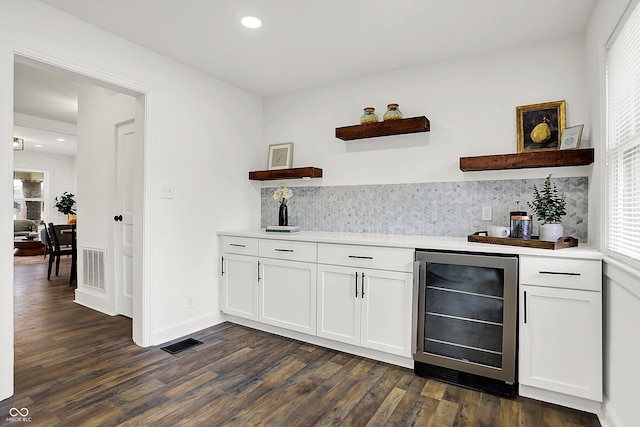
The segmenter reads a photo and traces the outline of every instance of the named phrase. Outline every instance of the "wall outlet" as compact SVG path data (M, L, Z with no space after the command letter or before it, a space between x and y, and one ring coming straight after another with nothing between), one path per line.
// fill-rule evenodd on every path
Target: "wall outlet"
M491 221L492 219L492 206L488 205L484 205L486 206L482 206L482 220L485 221Z
M190 294L187 298L187 308L193 308L193 298Z
M163 183L162 185L161 183L159 190L159 194L160 198L165 199L173 199L174 197L174 189L172 185L171 184Z

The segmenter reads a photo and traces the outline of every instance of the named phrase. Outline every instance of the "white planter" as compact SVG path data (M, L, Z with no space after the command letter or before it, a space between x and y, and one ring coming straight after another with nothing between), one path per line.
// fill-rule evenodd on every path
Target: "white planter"
M563 237L563 229L562 224L544 224L540 226L540 234L539 238L541 241L556 242L559 238Z

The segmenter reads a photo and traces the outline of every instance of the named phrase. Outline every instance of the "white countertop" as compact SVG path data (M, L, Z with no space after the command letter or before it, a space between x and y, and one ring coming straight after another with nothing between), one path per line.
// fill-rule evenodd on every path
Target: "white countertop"
M250 230L218 231L219 236L229 236L310 242L340 244L353 244L371 246L402 248L444 250L474 252L508 254L514 254L566 258L593 259L602 259L604 255L589 245L580 244L576 247L567 248L555 250L531 248L483 243L468 242L466 237L455 237L381 234L367 233L326 232L316 231L301 231L297 233L290 233L267 232L263 229L254 229Z

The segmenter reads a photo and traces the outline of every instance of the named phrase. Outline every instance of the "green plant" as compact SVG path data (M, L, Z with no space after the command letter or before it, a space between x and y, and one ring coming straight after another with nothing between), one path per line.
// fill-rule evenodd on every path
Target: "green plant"
M65 191L61 196L55 198L56 203L55 206L58 210L60 212L66 215L71 215L69 214L75 215L76 213L74 206L76 202L73 198L74 194L69 193Z
M546 177L542 191L538 191L538 190L534 183L533 190L533 199L531 202L527 202L528 206L534 209L536 215L539 221L542 221L542 224L555 223L560 223L562 216L566 215L566 206L565 193L561 194L560 195L555 183L551 184L551 174Z

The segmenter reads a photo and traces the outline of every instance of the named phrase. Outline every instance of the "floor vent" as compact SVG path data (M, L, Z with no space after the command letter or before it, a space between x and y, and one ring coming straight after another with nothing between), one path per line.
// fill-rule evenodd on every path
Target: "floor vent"
M175 354L193 347L202 344L202 342L192 338L187 339L161 348L161 350L165 351L171 354Z
M105 260L106 258L104 250L88 249L84 248L83 251L83 285L104 291L105 289Z

